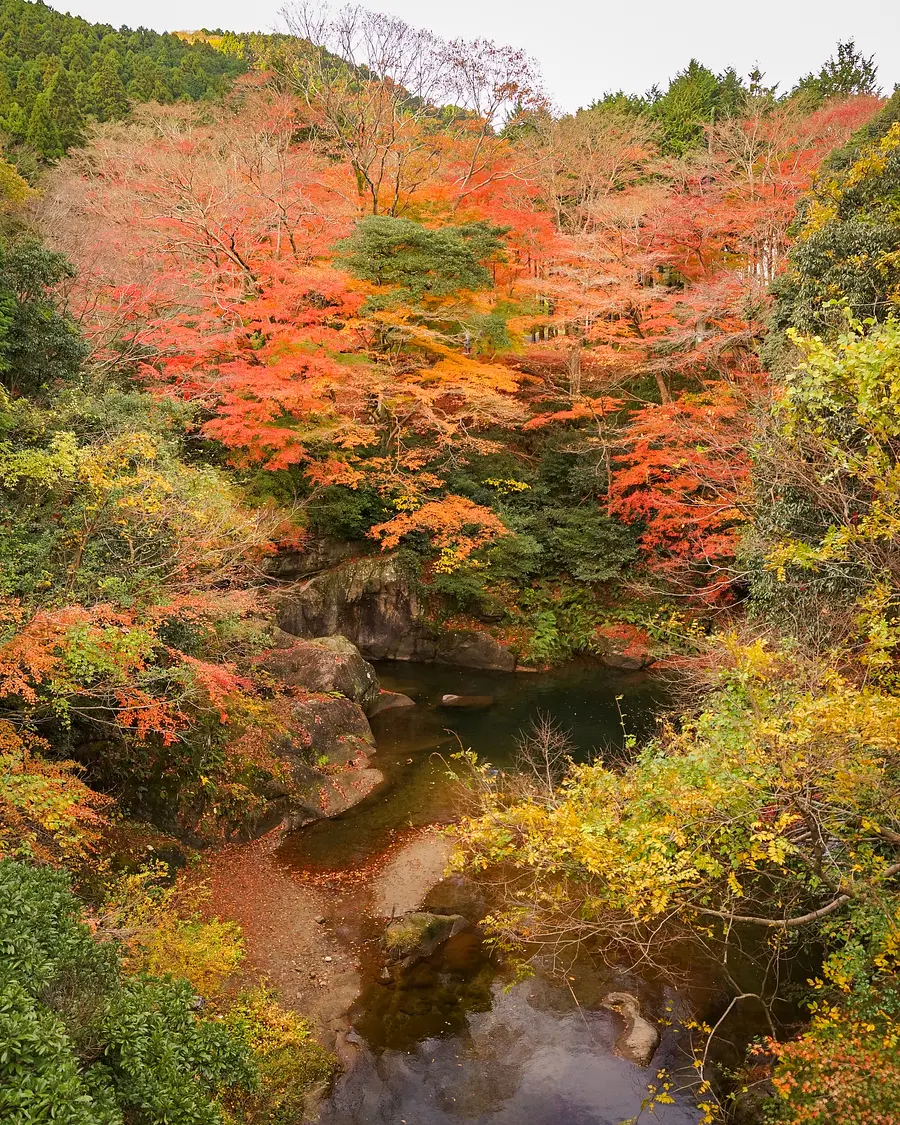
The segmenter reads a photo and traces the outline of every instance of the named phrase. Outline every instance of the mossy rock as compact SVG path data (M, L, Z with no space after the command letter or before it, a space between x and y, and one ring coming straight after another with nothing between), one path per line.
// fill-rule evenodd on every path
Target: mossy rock
M391 961L402 961L408 963L429 956L442 944L470 925L466 918L459 914L441 915L424 912L413 912L394 919L388 926L383 937L383 944Z

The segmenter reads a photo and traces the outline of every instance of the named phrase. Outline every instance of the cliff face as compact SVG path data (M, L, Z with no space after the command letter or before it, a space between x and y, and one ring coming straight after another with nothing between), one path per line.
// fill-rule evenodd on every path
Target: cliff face
M387 659L430 662L501 671L514 671L517 663L513 653L489 634L478 630L450 630L440 628L428 621L416 581L393 555L354 559L300 581L274 595L279 626L288 633L301 637L344 636L354 643L367 660Z

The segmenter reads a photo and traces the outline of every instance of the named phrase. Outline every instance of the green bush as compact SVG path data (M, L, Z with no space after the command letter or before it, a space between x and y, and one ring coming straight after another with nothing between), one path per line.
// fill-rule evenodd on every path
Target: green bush
M156 1125L214 1125L223 1119L217 1098L226 1087L255 1084L255 1069L244 1037L220 1023L197 1018L192 990L186 982L123 974L114 945L98 941L84 921L65 874L3 859L0 863L0 1098L0 1118L9 1125L122 1125L125 1121Z
M364 539L372 526L389 518L394 513L373 490L364 488L354 490L343 486L331 486L324 489L312 500L307 509L308 526L315 534L349 540Z

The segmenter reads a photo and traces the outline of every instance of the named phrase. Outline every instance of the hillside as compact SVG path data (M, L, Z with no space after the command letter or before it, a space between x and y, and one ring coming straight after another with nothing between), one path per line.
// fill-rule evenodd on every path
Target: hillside
M161 34L145 29L113 28L59 12L37 0L4 0L0 6L0 128L6 134L8 151L25 156L30 152L45 160L52 160L83 139L87 122L121 119L131 104L148 101L168 104L179 101L196 101L221 95L248 65L241 56L216 50L202 39L190 42L174 33Z
M495 982L527 1013L533 972L547 1011L601 1036L547 1075L554 1115L587 1054L621 1078L631 1116L646 1095L662 1121L885 1124L900 1096L895 1047L900 1025L900 255L900 95L881 96L874 62L847 43L791 91L692 60L645 95L612 91L572 115L555 111L534 61L512 46L454 41L365 9L293 9L284 35L111 30L20 0L3 0L0 45L8 161L0 166L0 924L0 1032L0 1118L77 1125L295 1125L354 1051L382 1062L349 1070L357 1100L325 1102L340 1125L371 1125L369 1080L397 1120L396 1088L452 1104L471 1058L492 1078L497 1056L464 1038L502 1010ZM409 884L442 872L450 820L457 877L434 915ZM501 1115L526 1085L515 1065L476 1092ZM613 1030L630 1011L646 1047L625 1057ZM421 1049L426 1076L445 1047L450 1078L409 1081ZM496 757L479 762L452 724ZM454 893L482 904L460 919ZM511 731L511 697L530 724Z

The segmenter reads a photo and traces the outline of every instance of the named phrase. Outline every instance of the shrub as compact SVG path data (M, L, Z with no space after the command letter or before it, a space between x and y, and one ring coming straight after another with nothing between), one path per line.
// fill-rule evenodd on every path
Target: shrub
M259 1070L259 1085L253 1090L246 1089L232 1092L226 1100L230 1113L242 1125L294 1125L302 1119L310 1091L329 1082L336 1071L337 1061L312 1039L308 1024L295 1014L279 1006L264 987L241 996L228 1015L229 1025L239 1029L255 1054Z
M64 1125L117 1125L126 1120L156 1125L213 1125L223 1119L217 1098L227 1086L254 1084L251 1054L239 1034L222 1023L203 1020L194 1015L194 992L186 981L166 981L148 976L124 976L115 947L94 939L64 874L3 859L0 863L0 1058L0 1119L13 1125L50 1121Z

